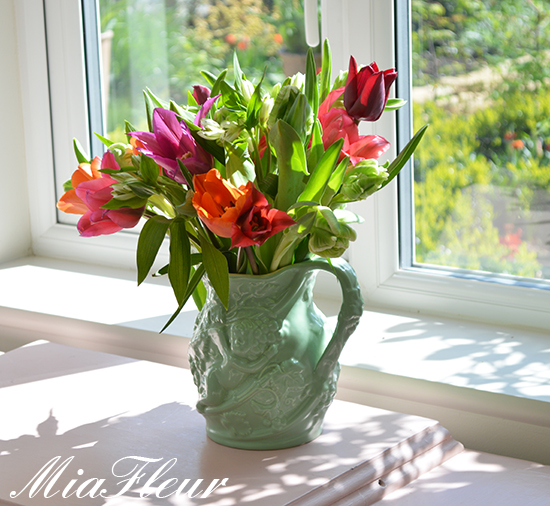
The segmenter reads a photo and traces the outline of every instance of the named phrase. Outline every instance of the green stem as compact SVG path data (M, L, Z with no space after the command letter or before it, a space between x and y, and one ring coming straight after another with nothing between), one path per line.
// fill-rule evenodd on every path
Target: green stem
M270 267L270 272L276 271L278 269L282 266L288 265L292 262L293 248L298 238L294 237L290 238L290 234L285 234L279 243L274 253L272 261Z
M264 178L261 163L261 159L259 151L259 140L255 137L259 135L259 129L255 133L251 128L248 132L253 144L253 149L254 155L253 155L257 184L260 186Z
M257 275L259 272L255 257L253 252L250 246L247 247L241 248L244 249L249 261L250 266L253 273L253 274Z

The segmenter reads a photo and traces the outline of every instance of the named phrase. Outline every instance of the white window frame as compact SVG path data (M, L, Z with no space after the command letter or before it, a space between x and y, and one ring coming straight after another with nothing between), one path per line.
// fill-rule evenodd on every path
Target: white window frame
M19 38L20 62L33 251L35 255L70 259L128 269L135 265L136 234L124 233L89 239L79 238L73 226L57 224L55 178L67 179L76 165L72 151L72 137L78 137L84 145L88 135L86 117L87 113L80 8L80 0L18 0L15 4ZM483 322L550 330L550 292L537 289L483 282L425 269L400 269L399 257L398 202L396 182L383 191L352 207L366 219L359 227L358 240L350 247L349 258L360 279L367 305L404 311L458 317ZM351 52L362 65L376 60L382 69L394 66L395 43L393 0L322 0L322 34L330 39L333 52L334 69L346 69ZM381 134L393 144L389 156L395 156L396 134L396 113L389 113L373 126L373 133ZM167 259L165 249L161 254L160 262ZM54 178L53 157L58 174ZM53 151L50 123L55 141ZM47 44L45 26L48 31Z

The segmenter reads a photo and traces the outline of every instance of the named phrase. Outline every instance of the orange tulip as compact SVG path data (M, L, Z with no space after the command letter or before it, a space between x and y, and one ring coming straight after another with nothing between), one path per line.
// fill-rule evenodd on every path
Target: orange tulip
M231 238L231 247L246 247L254 245L261 245L270 237L295 223L288 214L277 209L272 209L264 195L256 189L251 181L238 189L222 178L216 169L211 169L208 173L194 176L195 193L192 201L199 217L211 231L221 237Z
M222 178L217 169L212 169L205 174L201 174L193 176L193 182L195 189L192 201L199 217L207 226L211 231L221 237L230 238L232 225L236 222L240 214L240 211L237 205L239 198L244 195L243 191L238 189Z
M72 189L64 193L57 203L57 208L66 213L83 215L88 211L88 207L86 205L77 195L75 191L79 184L96 179L102 178L102 174L98 171L101 167L101 160L99 157L95 157L91 163L83 163L79 164L78 168L73 174L71 178Z

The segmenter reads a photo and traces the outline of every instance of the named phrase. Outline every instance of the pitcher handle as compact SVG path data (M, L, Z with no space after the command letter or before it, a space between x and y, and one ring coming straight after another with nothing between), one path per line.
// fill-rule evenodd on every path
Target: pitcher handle
M363 311L363 300L359 284L354 270L345 260L338 258L331 260L331 265L325 260L320 259L295 265L302 265L309 270L323 270L335 275L341 287L343 300L340 308L336 327L332 336L320 359L315 368L314 374L320 374L325 375L330 373L338 360L343 348L347 341L358 325L360 317Z

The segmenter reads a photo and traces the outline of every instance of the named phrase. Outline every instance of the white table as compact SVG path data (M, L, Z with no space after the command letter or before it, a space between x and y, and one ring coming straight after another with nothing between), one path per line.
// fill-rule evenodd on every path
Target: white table
M163 505L207 504L211 506L250 505L338 506L367 505L382 500L394 506L478 504L472 501L455 502L464 497L479 497L479 489L487 496L480 504L516 504L541 506L550 503L550 468L489 455L467 452L436 421L337 401L329 408L323 434L312 443L291 449L272 451L245 451L223 447L206 438L203 418L194 410L196 392L188 370L39 341L0 356L0 505ZM522 502L492 502L500 478L508 495L521 490ZM203 493L210 484L219 485L224 478L225 482L205 498ZM52 467L48 474L38 473L48 462ZM536 502L528 502L527 488ZM514 475L523 488L514 487ZM96 496L104 488L103 497Z

